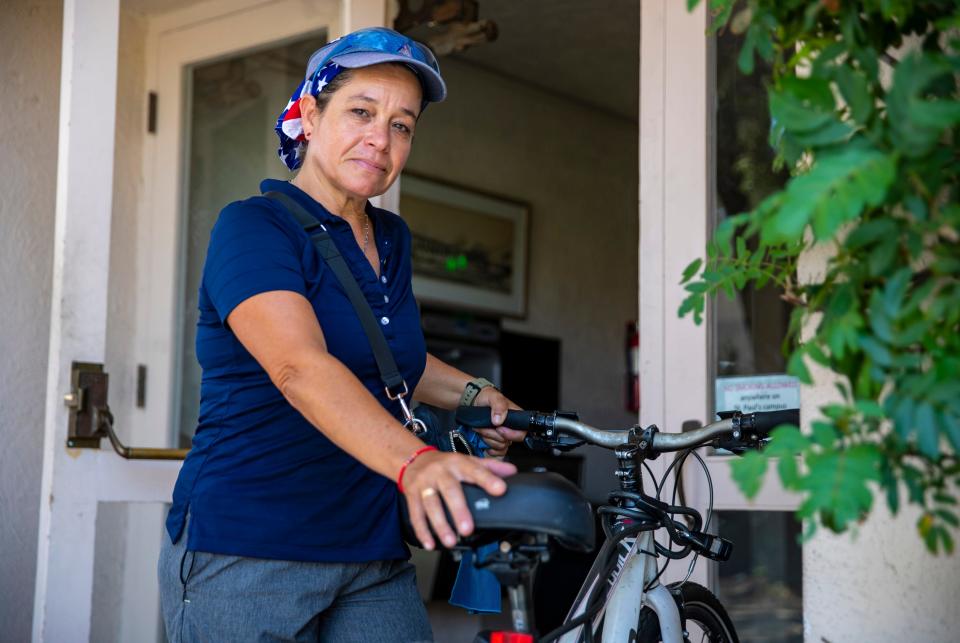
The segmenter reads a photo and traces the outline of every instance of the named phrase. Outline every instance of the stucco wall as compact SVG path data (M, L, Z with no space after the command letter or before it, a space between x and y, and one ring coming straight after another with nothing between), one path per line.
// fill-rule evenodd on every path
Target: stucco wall
M508 320L503 325L510 330L561 338L562 344L561 367L561 405L579 412L584 420L600 426L624 426L636 422L636 417L624 411L625 322L636 319L638 286L638 189L637 124L552 95L449 58L440 62L450 91L447 102L428 108L418 129L408 169L424 175L527 202L531 205L528 314L524 320ZM587 451L586 491L601 499L612 486L612 454L598 449Z
M960 555L934 557L925 550L915 526L920 512L914 507L903 508L896 517L890 515L883 495L877 493L870 518L847 535L836 535L823 528L803 548L804 640L810 642L885 641L954 642L960 639L960 611L957 607L960 590ZM830 372L813 364L812 373L818 385L803 387L801 397L803 422L807 424L818 416L818 407L838 400ZM799 272L802 279L823 273L830 248L822 245L803 256ZM901 508L906 504L905 493L901 493Z
M28 641L31 633L35 579L43 431L52 272L62 16L62 6L58 0L7 0L0 11L0 38L4 52L0 59L0 178L0 300L3 306L0 318L0 433L0 622L0 641Z

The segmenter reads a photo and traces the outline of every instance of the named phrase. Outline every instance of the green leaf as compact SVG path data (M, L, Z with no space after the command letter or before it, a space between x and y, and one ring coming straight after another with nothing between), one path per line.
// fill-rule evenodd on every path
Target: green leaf
M934 500L939 503L954 506L958 504L956 499L952 496L947 495L942 492L935 492L933 495Z
M934 511L935 515L941 518L945 522L949 524L954 527L960 527L960 521L955 514L947 510L943 509L938 509Z
M944 550L949 554L952 554L954 550L954 542L952 537L948 531L943 528L939 528L938 532L943 545Z
M799 511L810 515L819 510L826 527L841 532L851 522L860 520L872 506L873 494L867 484L871 481L879 482L881 455L877 447L865 444L855 446L845 451L828 451L818 454L810 454L807 458L808 474L802 480L801 487L809 492Z
M849 249L854 250L870 245L881 239L886 238L897 232L897 224L891 218L885 217L864 222L851 231L844 242L844 246Z
M810 438L805 435L796 427L789 425L782 425L773 429L770 433L770 441L765 451L768 455L775 456L797 456L810 448L811 442Z
M751 75L754 68L754 56L759 28L752 24L746 34L738 59L738 67L744 75Z
M892 414L895 422L895 428L897 432L905 440L909 440L915 432L914 416L915 402L911 397L904 396L897 401Z
M878 205L895 177L895 159L872 149L856 146L820 158L809 173L792 179L787 185L784 201L775 215L763 225L762 240L769 243L799 241L806 226L812 219L817 240L829 239L840 226L860 215L864 207Z
M751 499L756 496L762 484L767 467L768 459L766 455L755 451L748 451L740 458L731 462L731 473L734 480L746 497Z
M865 417L881 419L885 417L884 409L874 400L857 400L855 406Z
M933 407L928 402L923 402L916 407L915 422L917 427L918 447L923 454L931 458L935 458L939 456L939 434Z
M909 268L902 268L893 275L888 281L883 294L883 302L884 310L889 317L896 318L902 307L904 298L909 287L913 271Z
M691 279L699 270L703 262L702 258L697 258L688 265L684 270L682 276L681 284L685 283Z
M938 418L941 429L943 433L947 438L953 449L955 454L960 454L960 418L949 412L943 412L938 414Z
M834 68L834 77L841 94L850 109L851 117L858 123L864 124L873 113L874 105L874 98L870 91L870 84L866 77L863 73L845 65Z
M812 341L810 341L804 345L807 353L815 362L823 366L828 367L830 366L830 359L820 346Z
M880 366L890 366L892 363L892 355L887 347L874 338L868 335L860 336L859 343L864 352L868 354L873 362Z
M791 136L798 144L806 148L813 148L824 147L837 144L847 140L854 134L854 128L849 122L837 120L834 120L823 127L813 132L805 133L793 133Z
M801 383L809 385L813 384L813 379L804 361L804 356L805 352L801 348L797 348L791 355L788 361L787 372L797 378Z
M916 195L911 194L905 197L904 203L911 213L920 221L925 221L928 217L929 212L925 200Z
M815 421L811 423L813 439L814 442L825 449L829 449L833 447L837 441L839 435L833 424L821 421Z
M941 78L951 73L951 67L942 57L928 52L915 51L902 59L895 68L892 87L887 94L887 120L891 128L891 139L906 156L916 158L926 155L937 143L943 130L960 121L960 109L955 101L939 99L926 100L925 96L929 87Z
M870 276L880 277L887 273L891 268L895 259L898 248L898 241L896 237L888 237L871 251L868 257L868 267Z
M910 500L915 504L922 505L924 493L923 486L923 476L919 471L908 466L903 466L903 478L907 486Z
M777 458L777 469L783 486L788 489L798 489L801 478L798 467L798 458L810 447L810 440L800 432L797 427L782 425L774 429L770 434L771 439L764 451L768 456Z

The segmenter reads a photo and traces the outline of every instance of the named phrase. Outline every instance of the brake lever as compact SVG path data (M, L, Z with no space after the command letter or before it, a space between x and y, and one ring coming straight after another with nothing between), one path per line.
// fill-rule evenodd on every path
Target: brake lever
M733 543L721 537L712 535L702 532L678 529L673 540L678 544L691 547L694 551L714 561L723 562L729 560L733 549Z
M523 443L532 451L542 453L551 453L555 451L565 452L570 451L583 445L586 441L570 437L557 432L550 436L528 434Z
M746 452L752 450L762 451L769 441L769 438L760 438L753 435L749 437L741 436L739 438L731 437L722 437L715 440L711 445L716 449L722 449L733 453L741 457Z

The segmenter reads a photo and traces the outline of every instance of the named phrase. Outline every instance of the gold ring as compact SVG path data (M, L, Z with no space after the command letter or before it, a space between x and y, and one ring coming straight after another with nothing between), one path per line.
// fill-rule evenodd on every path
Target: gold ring
M426 499L427 497L435 495L437 493L435 489L433 488L428 488L430 487L424 489L421 493L421 497L422 499Z

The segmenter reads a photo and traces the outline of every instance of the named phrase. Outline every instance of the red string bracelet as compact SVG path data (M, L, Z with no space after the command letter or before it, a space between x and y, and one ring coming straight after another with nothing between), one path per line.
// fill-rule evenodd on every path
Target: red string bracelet
M424 446L413 453L402 465L399 471L397 482L398 489L402 493L404 493L403 478L405 472L407 468L417 457L426 452L431 451L438 451L437 447L433 446Z

